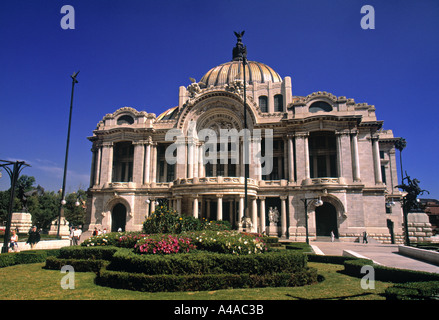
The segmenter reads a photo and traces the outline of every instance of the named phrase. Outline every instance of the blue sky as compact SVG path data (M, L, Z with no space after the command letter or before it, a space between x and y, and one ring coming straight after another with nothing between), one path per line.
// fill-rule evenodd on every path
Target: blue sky
M233 31L246 31L243 41L247 46L249 59L269 65L283 77L291 75L294 95L306 96L316 91L323 91L375 105L378 119L384 121L384 127L407 140L407 147L403 152L403 165L408 174L419 179L421 187L431 192L427 197L439 198L439 143L438 100L436 96L439 91L439 1L405 1L335 0L331 1L227 0L216 1L176 0L159 1L73 0L1 0L0 5L0 159L24 160L32 166L23 170L22 174L35 176L37 183L49 190L58 190L62 185L71 85L71 73L80 70L75 91L67 178L67 192L88 187L91 161L91 144L87 139L103 116L125 106L158 114L178 104L178 87L190 85L190 76L198 80L211 68L230 60L236 40ZM72 5L75 10L75 30L63 30L60 25L62 5ZM363 30L359 24L363 16L360 11L363 5L372 5L375 10L375 30ZM5 172L0 181L0 191L9 188L10 179Z

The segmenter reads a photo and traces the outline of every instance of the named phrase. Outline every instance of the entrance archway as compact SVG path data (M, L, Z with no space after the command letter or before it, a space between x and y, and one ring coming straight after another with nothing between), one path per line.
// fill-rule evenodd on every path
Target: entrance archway
M126 215L127 211L125 205L121 204L123 203L117 203L113 208L112 213L112 217L111 232L115 232L119 230L119 228L123 231L125 231L126 219Z
M322 206L316 207L315 211L316 225L316 236L330 236L332 230L336 238L338 238L337 215L336 208L332 204L328 202L324 202Z

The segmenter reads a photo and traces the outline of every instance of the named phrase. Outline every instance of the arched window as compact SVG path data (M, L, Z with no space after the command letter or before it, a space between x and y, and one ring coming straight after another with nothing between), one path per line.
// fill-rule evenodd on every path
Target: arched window
M268 112L268 100L267 96L260 96L259 99L259 106L261 110L261 112Z
M120 116L117 120L117 125L121 125L126 124L130 125L134 123L134 119L131 116L127 115L124 115Z
M274 111L277 112L283 112L283 96L280 94L278 94L274 96Z
M314 113L321 111L325 112L329 112L333 110L332 106L326 102L322 101L317 101L313 103L312 103L309 108L309 112Z

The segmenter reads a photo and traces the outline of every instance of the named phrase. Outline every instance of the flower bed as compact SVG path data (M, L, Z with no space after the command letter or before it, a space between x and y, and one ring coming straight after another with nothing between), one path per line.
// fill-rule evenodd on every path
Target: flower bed
M183 253L187 253L191 251L195 250L196 246L192 242L190 238L169 234L160 234L158 235L146 235L138 240L134 246L136 253L145 254L162 254Z
M241 233L233 230L227 231L214 231L206 230L201 232L187 232L183 234L192 239L194 245L200 250L223 253L228 253L240 255L245 254L256 254L265 252L267 250L267 246L260 234Z
M134 248L137 253L142 254L165 254L190 252L196 249L200 250L223 253L228 253L240 255L245 254L258 254L267 251L266 236L254 233L242 233L232 230L223 230L219 231L209 230L201 231L189 231L178 234L147 234L139 232L129 232L121 233L117 232L104 234L92 237L84 241L80 246L92 247L113 246L125 248Z

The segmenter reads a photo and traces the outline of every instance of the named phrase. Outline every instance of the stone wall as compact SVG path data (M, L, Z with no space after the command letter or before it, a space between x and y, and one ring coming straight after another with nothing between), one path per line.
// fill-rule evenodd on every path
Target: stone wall
M430 242L433 235L432 231L432 227L429 221L428 215L426 213L419 212L415 213L408 213L408 227L409 239L411 243Z

